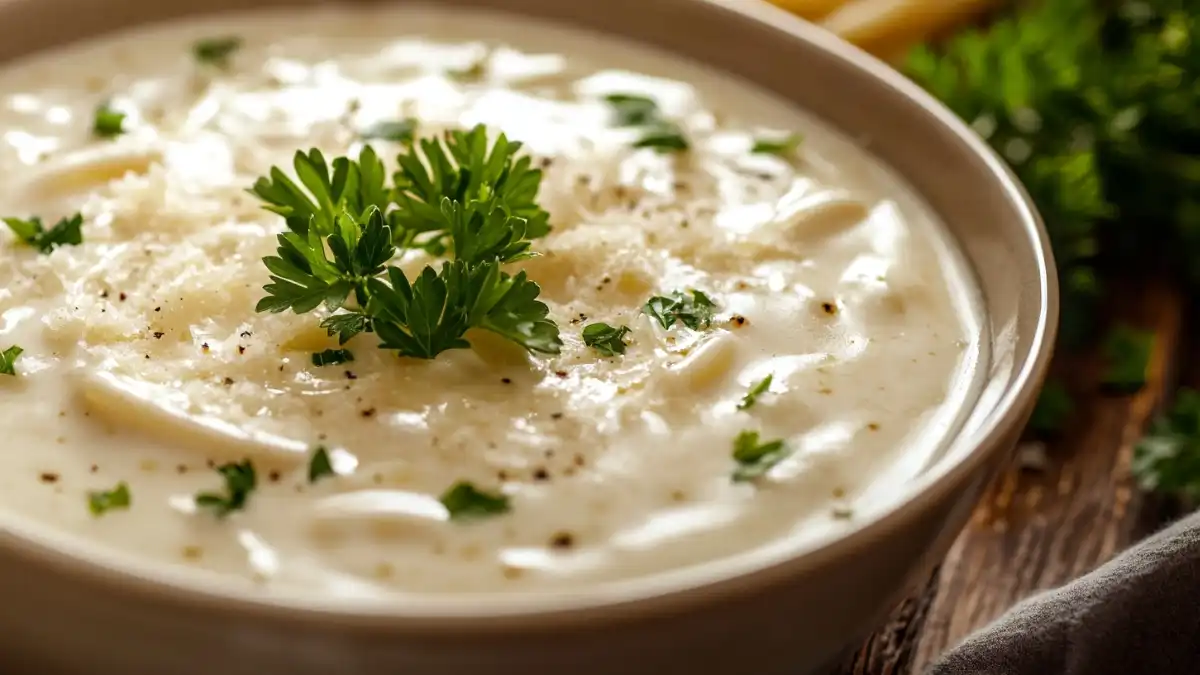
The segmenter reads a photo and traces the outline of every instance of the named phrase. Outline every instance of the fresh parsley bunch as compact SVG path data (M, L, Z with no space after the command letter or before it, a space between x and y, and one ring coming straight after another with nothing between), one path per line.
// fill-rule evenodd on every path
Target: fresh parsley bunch
M1068 348L1096 334L1094 312L1104 278L1168 266L1193 284L1200 282L1200 4L1192 0L1046 0L1025 4L981 30L968 31L939 46L917 48L906 63L906 71L979 131L1013 168L1042 212L1058 262L1063 297L1062 338ZM1172 413L1162 418L1139 446L1133 469L1144 488L1200 496L1200 452L1196 393L1184 391ZM1102 382L1128 391L1143 385L1154 336L1115 325L1104 340L1108 368ZM1060 426L1073 409L1063 387L1052 382L1045 390L1034 417L1035 428L1046 433Z
M482 124L469 131L451 131L439 139L423 139L396 158L399 169L389 181L383 163L368 145L355 161L341 156L328 163L316 149L295 154L294 169L299 185L276 166L249 191L284 218L289 230L279 235L277 254L263 260L272 276L256 311L308 313L324 305L331 313L321 324L343 344L361 332L378 332L383 347L411 357L432 359L445 350L469 347L464 335L471 327L492 331L534 352L557 353L563 345L545 304L537 300L541 289L522 272L514 276L502 271L502 265L532 257L531 240L549 232L549 215L535 202L542 175L526 157L517 157L522 144L508 141L502 133L491 145ZM411 281L399 267L387 265L400 249L416 248L453 257L438 269L428 266Z

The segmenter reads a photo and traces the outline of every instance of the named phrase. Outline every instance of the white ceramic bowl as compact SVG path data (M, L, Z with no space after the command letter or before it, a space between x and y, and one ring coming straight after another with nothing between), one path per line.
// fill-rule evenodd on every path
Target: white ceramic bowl
M448 601L365 609L334 600L320 606L218 591L169 572L130 569L33 527L17 514L0 513L0 652L19 672L142 675L331 675L460 675L740 673L801 675L820 671L865 634L945 553L995 469L1009 456L1029 413L1049 360L1057 315L1057 292L1049 243L1026 196L997 158L953 115L887 66L812 26L752 0L444 0L442 4L487 7L581 26L658 46L742 77L820 116L852 137L869 140L869 150L900 173L948 224L969 259L985 297L991 356L984 391L946 451L884 516L863 520L851 534L809 550L783 549L754 553L566 596L482 604ZM137 24L200 13L305 3L292 0L0 0L0 60Z

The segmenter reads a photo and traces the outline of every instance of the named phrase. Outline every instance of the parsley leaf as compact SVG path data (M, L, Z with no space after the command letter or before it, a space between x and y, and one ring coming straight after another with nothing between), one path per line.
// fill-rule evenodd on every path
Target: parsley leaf
M194 500L197 507L211 509L217 517L225 517L230 513L244 508L249 496L257 487L257 476L252 462L248 458L239 463L226 463L216 468L225 481L224 493L206 492L197 493Z
M399 208L394 224L397 234L412 240L421 235L431 235L435 240L449 236L453 226L445 205L447 200L458 203L459 209L471 211L472 215L487 216L497 210L514 219L524 219L524 237L531 239L540 238L549 232L549 214L535 203L543 172L533 167L531 157L517 155L523 144L510 141L501 133L489 148L486 127L478 125L469 131L449 131L440 139L423 139L397 158L399 169L393 176L396 202ZM471 207L475 201L485 203L486 207Z
M766 442L760 442L758 431L743 431L736 438L734 442L733 458L738 463L738 467L734 470L733 477L734 482L747 482L763 477L776 465L792 453L783 440L777 440Z
M328 476L336 477L337 474L332 465L327 451L324 446L318 446L310 460L308 468L308 480L310 484L315 483L322 478Z
M1107 362L1107 368L1102 376L1101 382L1104 387L1121 392L1129 392L1138 390L1145 384L1148 369L1155 345L1155 337L1153 333L1139 330L1123 325L1119 325L1111 329L1104 344L1104 352Z
M514 277L502 272L498 262L470 265L462 261L444 262L440 273L428 266L411 283L400 268L390 267L386 270L389 284L375 278L369 282L370 303L367 310L372 316L375 330L382 340L381 347L396 350L403 356L431 359L446 350L470 347L463 337L468 328L477 327L494 332L532 351L553 354L559 352L562 344L557 326L547 318L548 307L536 299L541 290L521 272Z
M1159 417L1152 425L1150 432L1136 445L1132 465L1132 471L1142 489L1150 491L1181 496L1194 500L1200 498L1200 392L1189 389L1182 389L1169 412Z
M331 217L331 232L324 239L313 228L302 235L294 231L278 235L277 255L262 259L271 274L271 283L263 287L267 294L255 307L258 312L281 312L290 309L297 314L306 313L323 304L332 310L340 309L352 292L360 302L365 300L368 280L382 273L385 265L395 254L390 226L386 225L381 211L372 205L365 216L365 223L359 223L347 212ZM314 214L312 222L316 227L318 219ZM332 255L332 259L327 255L326 247Z
M337 335L339 339L339 344L344 345L357 334L365 332L373 332L373 326L368 315L360 311L346 311L328 316L320 323L321 327L326 328L329 336Z
M591 347L604 356L612 356L624 354L628 345L623 338L632 331L628 326L614 327L604 323L593 323L584 327L581 334L585 344Z
M614 113L614 124L621 127L642 126L656 123L661 120L660 112L656 101L648 97L634 94L625 94L618 93L605 96L605 101L612 106Z
M202 39L195 42L192 47L193 55L197 62L215 66L223 69L229 67L231 57L243 45L243 40L236 36L227 36Z
M769 391L773 378L773 374L769 374L751 387L737 407L738 410L746 410L753 406L757 401L758 397Z
M1060 431L1074 410L1074 403L1065 386L1057 380L1048 380L1044 386L1037 401L1028 425L1033 431L1043 434L1052 434Z
M377 139L400 143L409 143L413 140L417 125L417 120L412 117L399 120L387 120L378 122L365 129L360 133L361 137L368 140Z
M277 167L272 167L268 177L259 178L248 192L266 203L264 208L284 217L289 230L303 240L311 234L322 237L344 232L338 218L347 214L352 222L363 224L373 208L386 214L391 202L390 188L386 186L386 173L383 163L370 146L364 146L356 160L338 156L330 165L319 150L297 151L292 162L300 186Z
M680 322L692 330L698 330L710 327L712 322L717 305L703 292L694 289L688 294L677 290L669 296L652 296L643 307L643 312L655 319L665 329L670 329L676 322Z
M452 520L469 520L507 513L510 509L509 498L505 495L485 492L477 488L471 482L461 481L451 487L440 497L440 501L447 510Z
M116 487L111 490L101 491L89 491L88 496L89 509L93 515L99 516L110 510L119 509L128 509L131 504L131 495L127 484L123 481L118 483Z
M72 216L62 218L47 231L41 219L35 216L27 220L16 218L4 218L3 221L19 240L43 253L48 253L58 246L73 245L78 245L82 243L82 233L81 229L83 220L81 213L77 213Z
M798 149L803 140L803 136L797 133L793 133L781 138L773 138L763 137L755 139L751 152L755 154L769 154L779 156L789 156L794 154Z
M24 351L20 346L14 345L0 352L0 374L14 376L17 374L14 367L17 359Z
M314 366L321 367L329 365L339 365L345 363L354 361L354 357L351 351L344 349L327 349L321 352L312 354L311 359Z
M93 135L99 138L110 139L125 133L124 124L126 114L113 108L106 102L97 107L94 113L93 128Z

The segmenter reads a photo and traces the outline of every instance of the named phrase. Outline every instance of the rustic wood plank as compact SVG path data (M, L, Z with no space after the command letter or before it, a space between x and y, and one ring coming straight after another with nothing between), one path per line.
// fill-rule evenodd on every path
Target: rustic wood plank
M1138 513L1140 498L1128 480L1132 449L1148 421L1174 383L1183 312L1183 297L1167 283L1153 282L1118 290L1111 305L1116 319L1158 334L1148 385L1134 396L1110 397L1093 392L1103 364L1097 352L1079 355L1061 353L1057 366L1060 375L1067 376L1081 403L1074 422L1061 439L1047 447L1045 469L1034 471L1018 463L995 481L943 564L935 596L917 646L912 672L918 673L947 648L1000 615L1015 602L1041 589L1053 587L1092 569L1144 534L1149 524Z

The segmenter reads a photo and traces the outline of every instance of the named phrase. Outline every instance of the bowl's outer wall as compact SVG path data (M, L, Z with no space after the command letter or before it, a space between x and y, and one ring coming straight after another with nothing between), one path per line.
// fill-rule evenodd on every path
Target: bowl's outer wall
M949 225L973 265L986 300L990 321L984 332L994 351L989 393L1005 397L1017 373L1029 371L1025 387L994 433L961 459L934 485L852 543L812 555L820 564L781 569L687 592L682 600L641 602L638 613L593 608L564 621L535 617L463 623L460 631L421 631L410 621L394 622L240 611L224 603L158 587L129 592L138 583L102 583L102 575L86 574L0 532L0 653L10 657L2 672L176 675L305 675L401 673L408 675L476 675L482 667L494 675L570 672L574 675L704 673L803 674L817 671L864 633L945 553L993 473L1013 448L1043 374L1058 304L1044 234L1037 230L1020 192L998 176L994 158L964 138L962 126L947 123L948 112L906 93L912 87L866 56L817 32L762 9L775 27L740 14L751 1L727 2L734 10L699 0L443 0L442 4L487 6L574 23L654 44L727 70L798 103L857 139L908 179ZM0 0L0 60L138 23L197 13L279 5L317 4L320 0ZM991 411L982 409L967 428L983 425Z

